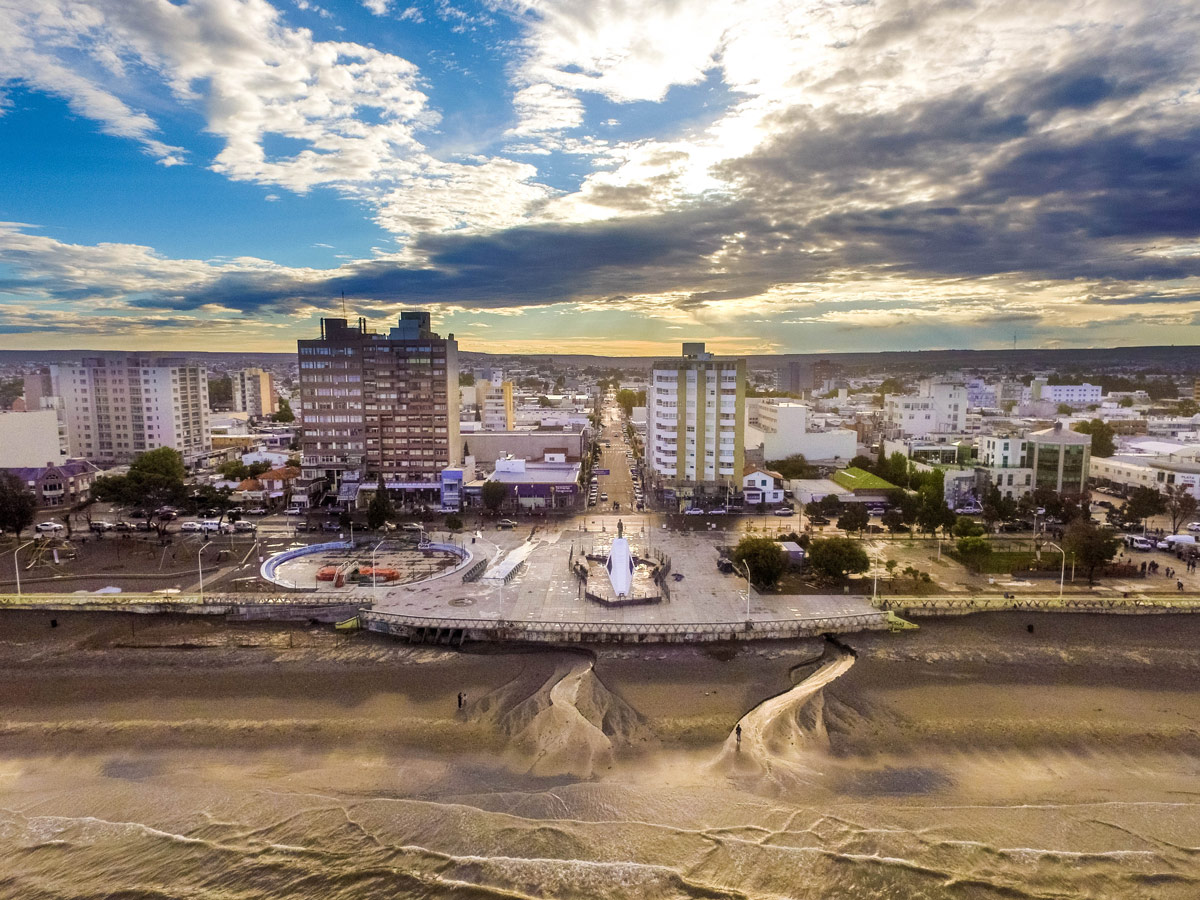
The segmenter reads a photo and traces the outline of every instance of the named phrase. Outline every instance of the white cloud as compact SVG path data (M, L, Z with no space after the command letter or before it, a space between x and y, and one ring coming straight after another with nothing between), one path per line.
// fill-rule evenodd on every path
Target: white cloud
M362 0L363 6L377 16L383 16L387 14L389 9L390 0Z
M419 8L411 6L403 10L397 17L399 21L410 21L416 24L424 23L425 19Z

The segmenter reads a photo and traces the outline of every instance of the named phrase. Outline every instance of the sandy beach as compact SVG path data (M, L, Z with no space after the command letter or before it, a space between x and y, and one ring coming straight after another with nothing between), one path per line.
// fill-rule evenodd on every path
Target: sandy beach
M1200 619L1184 616L985 615L923 622L919 633L851 635L839 646L819 640L706 647L645 646L556 650L484 647L455 652L312 628L112 615L58 615L7 613L0 626L0 850L9 862L0 880L0 897L81 897L123 890L139 896L248 897L491 896L518 897L1194 897L1200 888Z

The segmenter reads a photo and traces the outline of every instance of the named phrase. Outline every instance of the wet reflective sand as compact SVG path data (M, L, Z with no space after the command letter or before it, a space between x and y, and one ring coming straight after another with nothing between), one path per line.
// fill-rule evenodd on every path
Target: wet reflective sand
M367 636L347 641L317 630L95 616L66 619L51 633L44 617L19 614L0 619L0 860L0 896L7 897L344 897L1196 897L1200 892L1200 621L1184 617L986 616L926 624L918 634L851 636L842 648L817 641L752 646L607 648L596 652L494 649L464 654L393 644Z

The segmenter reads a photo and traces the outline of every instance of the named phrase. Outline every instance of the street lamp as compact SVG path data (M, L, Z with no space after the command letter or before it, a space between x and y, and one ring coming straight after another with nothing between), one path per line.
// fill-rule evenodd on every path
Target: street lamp
M371 559L373 586L373 591L376 602L378 601L378 574L375 565L375 555L378 548L385 541L386 539L380 541L372 548L371 555Z
M199 596L200 602L203 602L203 582L202 559L202 552L212 541L208 540L199 548L197 556L198 563L199 585Z
M1062 556L1062 565L1060 573L1060 601L1063 595L1063 589L1065 578L1065 551L1058 545L1050 541L1046 541L1045 543L1059 551Z
M16 591L18 598L21 594L19 570L19 566L17 556L20 551L21 550L35 542L37 538L35 538L19 546L13 551L14 563L14 570L16 577Z
M878 573L880 557L879 557L878 552L874 558L873 576L873 602L878 600L878 596L877 588L878 582Z
M743 559L742 563L746 571L747 579L746 604L746 611L747 621L750 620L751 611L750 607L751 599L751 578L750 571L747 560Z

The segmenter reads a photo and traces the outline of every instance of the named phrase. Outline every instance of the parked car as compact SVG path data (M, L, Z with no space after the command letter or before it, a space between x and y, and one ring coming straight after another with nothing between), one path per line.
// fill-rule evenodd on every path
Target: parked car
M136 523L136 530L140 532L149 532L155 529L149 521L142 520Z
M600 501L608 501L609 498L607 493L606 492L602 492L599 496Z
M519 524L515 521L510 519L502 519L497 522L497 529L512 529L517 527Z
M818 515L808 517L809 523L813 525L826 526L831 524L829 519L824 516Z
M886 508L882 507L869 507L867 511L870 516L874 516L879 517L883 516L887 512Z
M113 523L101 520L95 520L89 523L89 530L99 533L103 533L114 529Z
M705 509L698 507L690 507L684 511L684 515L701 515L705 514Z
M710 515L723 515L727 514L728 510L723 506L719 506L712 509L708 511Z
M790 507L779 507L774 512L774 516L785 517L789 517L794 515L794 510Z
M201 527L201 531L207 534L217 534L215 533L226 534L231 533L235 530L233 524L228 522L221 522L217 520L205 520L200 523Z
M234 523L234 532L255 532L257 527L254 523L242 520L240 520Z
M1149 551L1155 549L1155 542L1150 539L1143 536L1129 535L1125 535L1125 544L1133 550L1144 551Z
M1186 530L1192 532L1200 532L1200 522L1193 522L1186 525Z
M285 511L285 515L290 516L299 516L304 514L304 511L301 507L288 507Z
M119 521L113 524L113 530L120 532L131 532L134 530L134 526L130 523L125 521Z
M954 512L959 515L979 515L983 511L981 506L973 505L963 505L955 508Z
M327 520L322 523L322 529L327 532L338 532L341 526L339 522Z
M38 523L35 527L35 531L45 534L48 533L55 533L64 530L64 526L60 523L47 521L47 522Z
M246 510L246 515L263 516L268 514L268 510L264 507L258 506Z
M424 531L424 526L418 523L406 523L400 526L401 530L413 532L419 532Z
M183 532L200 532L203 530L200 522L189 520L190 521L185 521L180 524L180 530Z

